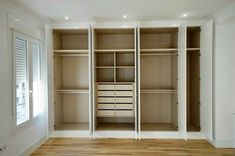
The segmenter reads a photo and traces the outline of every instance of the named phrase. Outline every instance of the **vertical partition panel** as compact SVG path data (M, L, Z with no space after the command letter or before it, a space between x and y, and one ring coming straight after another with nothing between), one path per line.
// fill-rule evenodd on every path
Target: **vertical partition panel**
M181 24L183 25L179 26L178 37L178 45L179 49L178 54L178 129L181 134L185 139L186 137L186 94L187 96L186 91L186 26L185 24Z

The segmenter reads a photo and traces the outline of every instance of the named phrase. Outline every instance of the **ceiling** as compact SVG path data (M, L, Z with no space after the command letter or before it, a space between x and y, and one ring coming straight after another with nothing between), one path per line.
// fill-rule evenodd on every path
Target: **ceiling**
M117 21L124 20L128 21L139 20L167 20L187 18L188 19L204 19L210 17L218 11L235 2L235 0L13 0L22 4L37 13L41 15L46 17L53 22L61 22L65 21L65 16L69 16L69 21ZM122 15L126 15L127 17L125 20ZM183 17L183 13L187 15L186 17Z

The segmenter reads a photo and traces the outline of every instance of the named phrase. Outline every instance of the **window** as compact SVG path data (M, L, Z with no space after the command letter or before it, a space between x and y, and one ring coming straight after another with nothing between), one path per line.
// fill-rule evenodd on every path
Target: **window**
M42 109L41 90L41 72L40 67L41 45L39 41L15 31L13 31L14 55L14 68L15 92L14 112L15 120L15 126L21 125L29 121L34 117L36 117L42 113Z
M16 88L16 114L17 118L16 123L18 125L28 120L29 120L29 105L28 96L27 91L28 93L27 82L27 40L21 39L23 38L16 37L15 40L15 62Z

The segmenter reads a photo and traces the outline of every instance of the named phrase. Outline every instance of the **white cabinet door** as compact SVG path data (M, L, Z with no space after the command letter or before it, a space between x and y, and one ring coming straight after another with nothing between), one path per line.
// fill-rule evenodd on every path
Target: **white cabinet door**
M212 130L213 129L212 122L212 113L213 109L212 104L212 93L213 85L212 87L213 81L213 77L212 79L213 73L213 21L210 21L201 26L201 36L200 40L201 50L201 59L200 64L201 70L200 68L201 81L200 86L201 90L200 94L201 100L200 98L201 105L200 112L201 116L200 120L201 124L201 131L205 136L206 137L211 140L213 139L213 135Z
M182 136L186 139L186 24L182 24L179 28L178 37L178 59L178 129Z

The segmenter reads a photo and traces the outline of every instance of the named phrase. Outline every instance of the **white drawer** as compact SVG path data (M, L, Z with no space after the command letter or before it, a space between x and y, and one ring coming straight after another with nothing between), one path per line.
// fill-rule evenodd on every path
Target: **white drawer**
M109 97L111 98L102 97L98 97L97 99L97 103L115 103L115 98Z
M97 85L97 90L115 90L115 85Z
M133 109L133 104L116 104L116 109Z
M133 103L133 98L116 98L116 103Z
M114 117L115 115L115 111L113 110L98 110L97 112L97 116L100 117Z
M133 91L116 91L116 96L133 96Z
M115 89L116 87L116 90L133 90L134 86L132 85L116 85Z
M118 110L117 112L116 110L116 116L121 117L133 117L134 115L133 111L122 111Z
M115 96L115 91L98 91L97 94L99 96Z
M115 104L97 104L97 108L100 109L115 109Z

